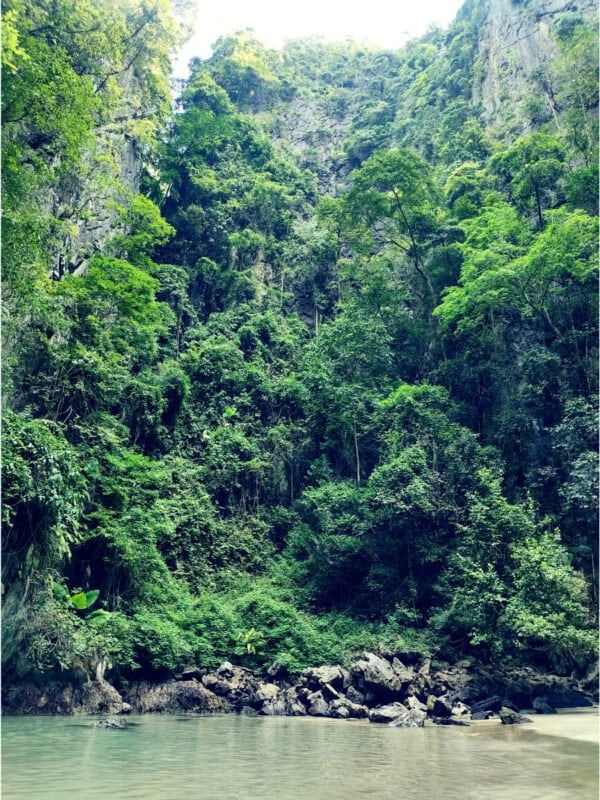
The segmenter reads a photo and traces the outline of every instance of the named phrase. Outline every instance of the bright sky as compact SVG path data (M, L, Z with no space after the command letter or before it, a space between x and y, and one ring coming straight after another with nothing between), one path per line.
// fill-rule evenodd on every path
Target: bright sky
M422 35L432 23L446 27L452 20L464 0L293 0L288 2L273 0L196 0L197 10L194 35L182 50L177 60L175 71L177 78L187 75L187 63L193 56L208 57L211 53L211 46L219 37L244 28L253 28L256 36L268 46L278 48L288 39L317 35L336 41L347 37L391 49L398 48L409 39Z

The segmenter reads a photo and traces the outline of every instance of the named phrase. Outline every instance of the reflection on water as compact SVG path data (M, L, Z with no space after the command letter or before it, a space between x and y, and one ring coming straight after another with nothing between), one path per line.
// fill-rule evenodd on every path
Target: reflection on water
M132 718L137 724L125 730L95 729L86 718L4 718L2 726L2 800L97 800L337 800L361 798L427 800L598 800L598 710L536 718L533 725L503 726L497 721L482 722L469 728L431 727L403 730L357 721L353 722L306 718L251 718L230 715L186 718L150 716Z

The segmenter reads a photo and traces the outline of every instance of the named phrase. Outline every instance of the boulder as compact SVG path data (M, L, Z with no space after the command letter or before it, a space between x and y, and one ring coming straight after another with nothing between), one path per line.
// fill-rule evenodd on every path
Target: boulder
M366 718L369 714L368 708L366 706L357 704L350 701L346 698L340 698L329 703L328 716L344 718Z
M466 719L462 717L456 716L452 716L448 717L432 717L431 720L434 724L439 725L447 725L466 726L470 726L471 723Z
M42 686L32 683L23 683L10 686L4 688L2 703L2 714L35 715L60 714L64 715L83 714L119 714L123 708L123 698L115 688L105 680L92 680L81 684L50 681Z
M185 681L194 680L201 681L202 677L207 674L208 670L195 667L185 667L182 671L174 676L176 680L180 680Z
M202 678L202 685L215 694L226 699L235 708L239 710L245 705L258 707L266 698L258 697L260 687L270 684L261 684L257 677L249 670L238 666L234 666L229 662L224 662L215 673L206 674Z
M120 713L123 707L123 699L117 690L105 680L89 681L81 687L80 703L87 713L95 714L98 713Z
M108 729L122 729L126 728L126 724L125 720L118 720L118 721L107 719L103 719L94 722L93 725L94 728Z
M341 697L340 693L334 689L332 685L328 683L322 685L321 691L324 697L327 701L330 701L338 699Z
M422 663L418 671L418 675L429 676L431 672L431 659L426 657Z
M315 668L306 669L301 674L301 680L306 686L314 691L321 689L323 686L328 685L340 692L344 687L344 672L340 666L336 665L334 666L326 666Z
M447 696L437 697L433 694L428 697L427 704L427 710L432 716L439 717L450 717L452 713L453 704Z
M297 690L294 687L286 689L280 690L278 694L274 697L265 701L260 710L260 714L268 716L304 716L307 712L305 707L299 699ZM325 709L327 705L325 702Z
M389 723L408 710L405 706L398 702L371 709L369 712L369 721L373 723Z
M500 710L500 719L501 723L506 725L527 723L532 721L530 718L523 716L519 713L507 707L503 706Z
M545 697L549 705L555 708L571 708L593 705L593 700L586 693L581 691L581 685L570 678L539 672L529 667L522 667L510 670L498 670L494 675L494 679L497 685L501 684L500 694L517 708L532 708L534 699L538 697Z
M472 704L471 709L472 719L485 719L493 713L499 712L503 704L502 699L499 695L495 695ZM488 714L488 716L478 716L481 714Z
M568 688L560 688L551 690L545 693L548 704L555 709L562 708L567 708L588 707L593 705L593 700L586 694L574 689Z
M425 702L427 698L433 691L434 682L431 677L427 675L418 674L409 685L406 692L407 696L414 696Z
M409 696L406 701L405 704L409 710L418 710L427 713L427 708L426 704L422 702L415 696Z
M309 704L307 710L308 714L312 716L328 716L329 706L326 700L325 700L321 691L317 691L309 695L307 699Z
M412 728L423 727L427 716L426 712L419 709L413 709L406 709L400 713L397 717L388 723L389 727Z
M184 712L201 713L211 713L231 711L233 706L224 698L218 696L197 681L178 681L173 680L163 683L155 683L147 681L142 681L130 684L125 692L126 701L139 713L180 713Z
M413 649L399 647L401 648L389 648L381 651L381 655L389 661L393 663L393 659L397 659L404 664L414 667L421 663L423 661L423 657L421 653Z
M392 665L392 669L405 689L414 679L416 674L414 668L411 666L407 666L396 657L393 658Z
M537 713L544 714L555 714L557 713L556 709L549 705L547 698L543 697L537 697L533 699L532 707Z
M486 711L479 711L471 713L471 719L474 721L480 721L489 719L494 716L494 712L490 710Z
M395 672L391 664L386 660L372 653L365 653L364 658L351 665L350 670L352 684L362 692L371 691L376 698L382 701L400 699L403 695L403 682Z
M279 687L272 683L267 683L265 684L260 684L257 689L255 693L255 698L257 702L263 702L275 699L280 691Z
M350 713L347 707L342 704L339 704L339 701L332 701L329 706L327 713L328 717L343 719L347 719L350 717Z
M271 681L278 681L280 682L289 679L289 671L287 667L281 665L275 662L266 670L265 676Z
M364 695L352 686L349 686L346 695L347 699L351 702L360 705L364 705L365 699Z
M131 705L129 703L123 702L122 707L120 713L123 714L130 714L133 710Z
M250 717L258 716L258 712L253 708L249 706L243 706L240 710L240 714L244 716L252 716Z
M463 717L470 716L471 711L470 708L463 703L459 702L453 705L452 709L451 716L458 717Z

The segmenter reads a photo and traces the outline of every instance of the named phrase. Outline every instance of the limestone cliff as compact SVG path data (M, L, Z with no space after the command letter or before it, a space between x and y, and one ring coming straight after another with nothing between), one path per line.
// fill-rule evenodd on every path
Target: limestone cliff
M541 92L552 113L556 113L551 77L548 73L550 63L557 53L556 41L552 34L552 25L560 15L580 14L590 16L597 12L597 3L592 0L531 0L527 2L516 2L512 0L484 0L481 4L484 15L478 36L478 62L472 89L472 102L481 108L482 117L488 125L507 119L509 111L512 115L526 93L535 87ZM468 3L463 8L459 16L469 13L472 3ZM526 120L521 120L522 125L526 127Z

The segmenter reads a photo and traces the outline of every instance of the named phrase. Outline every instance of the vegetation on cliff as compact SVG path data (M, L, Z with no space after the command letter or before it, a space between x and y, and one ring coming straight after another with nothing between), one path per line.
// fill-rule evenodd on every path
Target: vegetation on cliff
M282 53L266 49L247 32L219 39L209 60L194 60L173 112L169 109L168 56L180 33L167 0L112 4L102 0L46 5L29 0L7 0L3 5L4 134L3 275L4 286L3 560L5 676L83 667L106 658L123 677L177 670L186 664L213 665L227 657L259 667L275 661L292 669L344 658L361 647L400 642L425 650L569 670L583 668L595 651L594 616L597 567L596 472L597 43L594 29L574 12L554 16L554 51L544 63L543 80L551 80L553 104L543 104L539 75L532 75L524 107L488 125L472 100L481 51L478 32L485 4L469 1L449 31L435 30L397 53L314 40L293 42ZM141 183L124 175L121 143L128 140L141 167ZM100 240L85 234L100 218L106 228Z

